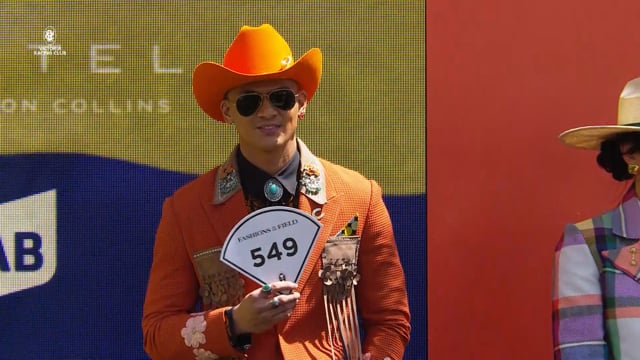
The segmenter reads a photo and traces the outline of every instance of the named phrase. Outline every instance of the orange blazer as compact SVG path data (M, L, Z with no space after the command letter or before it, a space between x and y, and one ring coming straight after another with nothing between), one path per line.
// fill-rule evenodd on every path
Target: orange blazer
M223 312L227 307L238 304L245 295L260 286L219 261L220 251L228 234L236 223L248 214L238 176L234 152L225 163L202 175L177 191L164 202L162 215L157 231L142 320L145 351L154 359L227 359L242 358L267 360L276 359L332 359L332 340L334 358L342 359L343 349L338 336L329 336L323 296L323 283L318 274L322 266L321 256L327 239L343 228L355 214L359 215L360 244L357 267L360 278L355 288L358 313L365 334L362 340L362 353L370 352L374 360L401 359L410 334L410 319L404 275L398 255L389 214L383 202L380 185L357 173L313 156L302 142L298 140L303 171L311 169L317 176L314 188L302 186L298 209L318 217L322 228L298 282L299 300L290 317L267 332L252 335L252 347L243 354L229 344Z

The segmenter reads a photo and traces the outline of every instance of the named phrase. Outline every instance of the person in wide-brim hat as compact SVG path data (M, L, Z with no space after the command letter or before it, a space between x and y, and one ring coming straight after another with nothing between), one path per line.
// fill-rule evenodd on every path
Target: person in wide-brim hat
M606 125L584 126L567 130L560 134L559 138L563 143L576 148L601 151L597 158L598 164L617 180L628 180L637 174L640 163L640 155L637 159L634 153L640 150L640 77L627 82L620 95L618 105L617 125Z
M331 360L348 358L353 360L402 359L410 336L411 320L405 279L388 210L384 202L380 185L359 173L316 156L296 134L296 128L307 112L307 105L317 91L322 71L322 57L319 49L313 48L296 60L287 43L273 27L267 24L257 27L243 26L227 50L222 63L202 62L193 72L193 92L198 104L209 117L234 127L237 142L225 161L183 186L165 201L157 232L142 318L144 349L153 360L194 359L251 359L268 360L297 359Z
M566 226L555 251L552 304L554 359L636 359L640 349L640 319L636 310L640 300L640 179L638 173L640 162L640 77L627 82L619 97L617 124L578 127L563 132L559 137L562 142L570 146L582 149L598 150L597 164L611 174L614 179L620 181L632 180L617 206L596 216Z
M194 71L192 78L192 89L197 102L204 112L214 119L225 122L220 108L220 104L228 90L242 84L273 79L293 79L307 94L307 101L311 100L319 85L322 72L322 54L319 48L313 48L294 61L292 52L288 44L270 24L264 24L258 27L243 26L228 49L221 64L213 62L204 62L198 65Z
M618 107L618 114L617 125L607 125L587 126L579 127L567 130L559 135L559 139L566 144L574 147L594 150L598 150L602 141L606 140L619 133L636 132L640 132L640 78L629 81L626 85L620 95Z

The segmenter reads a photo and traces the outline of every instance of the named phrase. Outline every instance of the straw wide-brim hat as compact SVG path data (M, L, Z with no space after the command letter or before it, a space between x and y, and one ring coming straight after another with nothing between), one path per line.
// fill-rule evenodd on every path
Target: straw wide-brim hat
M295 62L289 45L275 29L269 24L264 24L258 27L243 26L224 55L222 64L211 62L200 63L194 70L192 78L192 89L198 104L206 114L216 120L225 122L220 107L226 93L231 89L241 85L253 82L274 79L290 79L296 81L302 90L307 93L307 100L311 99L319 86L322 70L322 55L320 49L316 48L310 49Z
M599 150L601 142L610 138L616 134L630 132L640 132L640 77L630 81L626 84L619 97L618 108L617 125L587 126L570 129L560 134L559 139L566 144L578 148L594 150Z

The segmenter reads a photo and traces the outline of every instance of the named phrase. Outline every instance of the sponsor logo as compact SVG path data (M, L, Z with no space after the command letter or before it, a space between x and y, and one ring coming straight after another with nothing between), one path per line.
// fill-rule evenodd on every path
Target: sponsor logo
M56 270L57 264L56 260L57 254L56 225L57 221L56 208L56 189L9 202L0 205L0 296L6 295L45 284L52 278Z
M34 51L34 55L45 56L53 55L58 56L63 56L67 54L65 50L60 45L56 45L57 34L55 28L51 26L49 26L44 29L42 37L46 44L42 45L38 45Z

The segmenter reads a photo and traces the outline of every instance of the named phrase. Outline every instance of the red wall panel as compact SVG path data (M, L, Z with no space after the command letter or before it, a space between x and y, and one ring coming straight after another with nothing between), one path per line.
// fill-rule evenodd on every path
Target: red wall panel
M640 5L638 1L555 0L523 1L493 0L428 0L427 5L427 144L428 284L428 352L431 359L552 359L551 328L551 288L553 251L565 223L578 221L613 207L626 185L613 180L595 164L595 152L569 148L558 142L557 136L562 130L581 125L615 123L619 93L627 81L640 75L640 39L637 28Z

